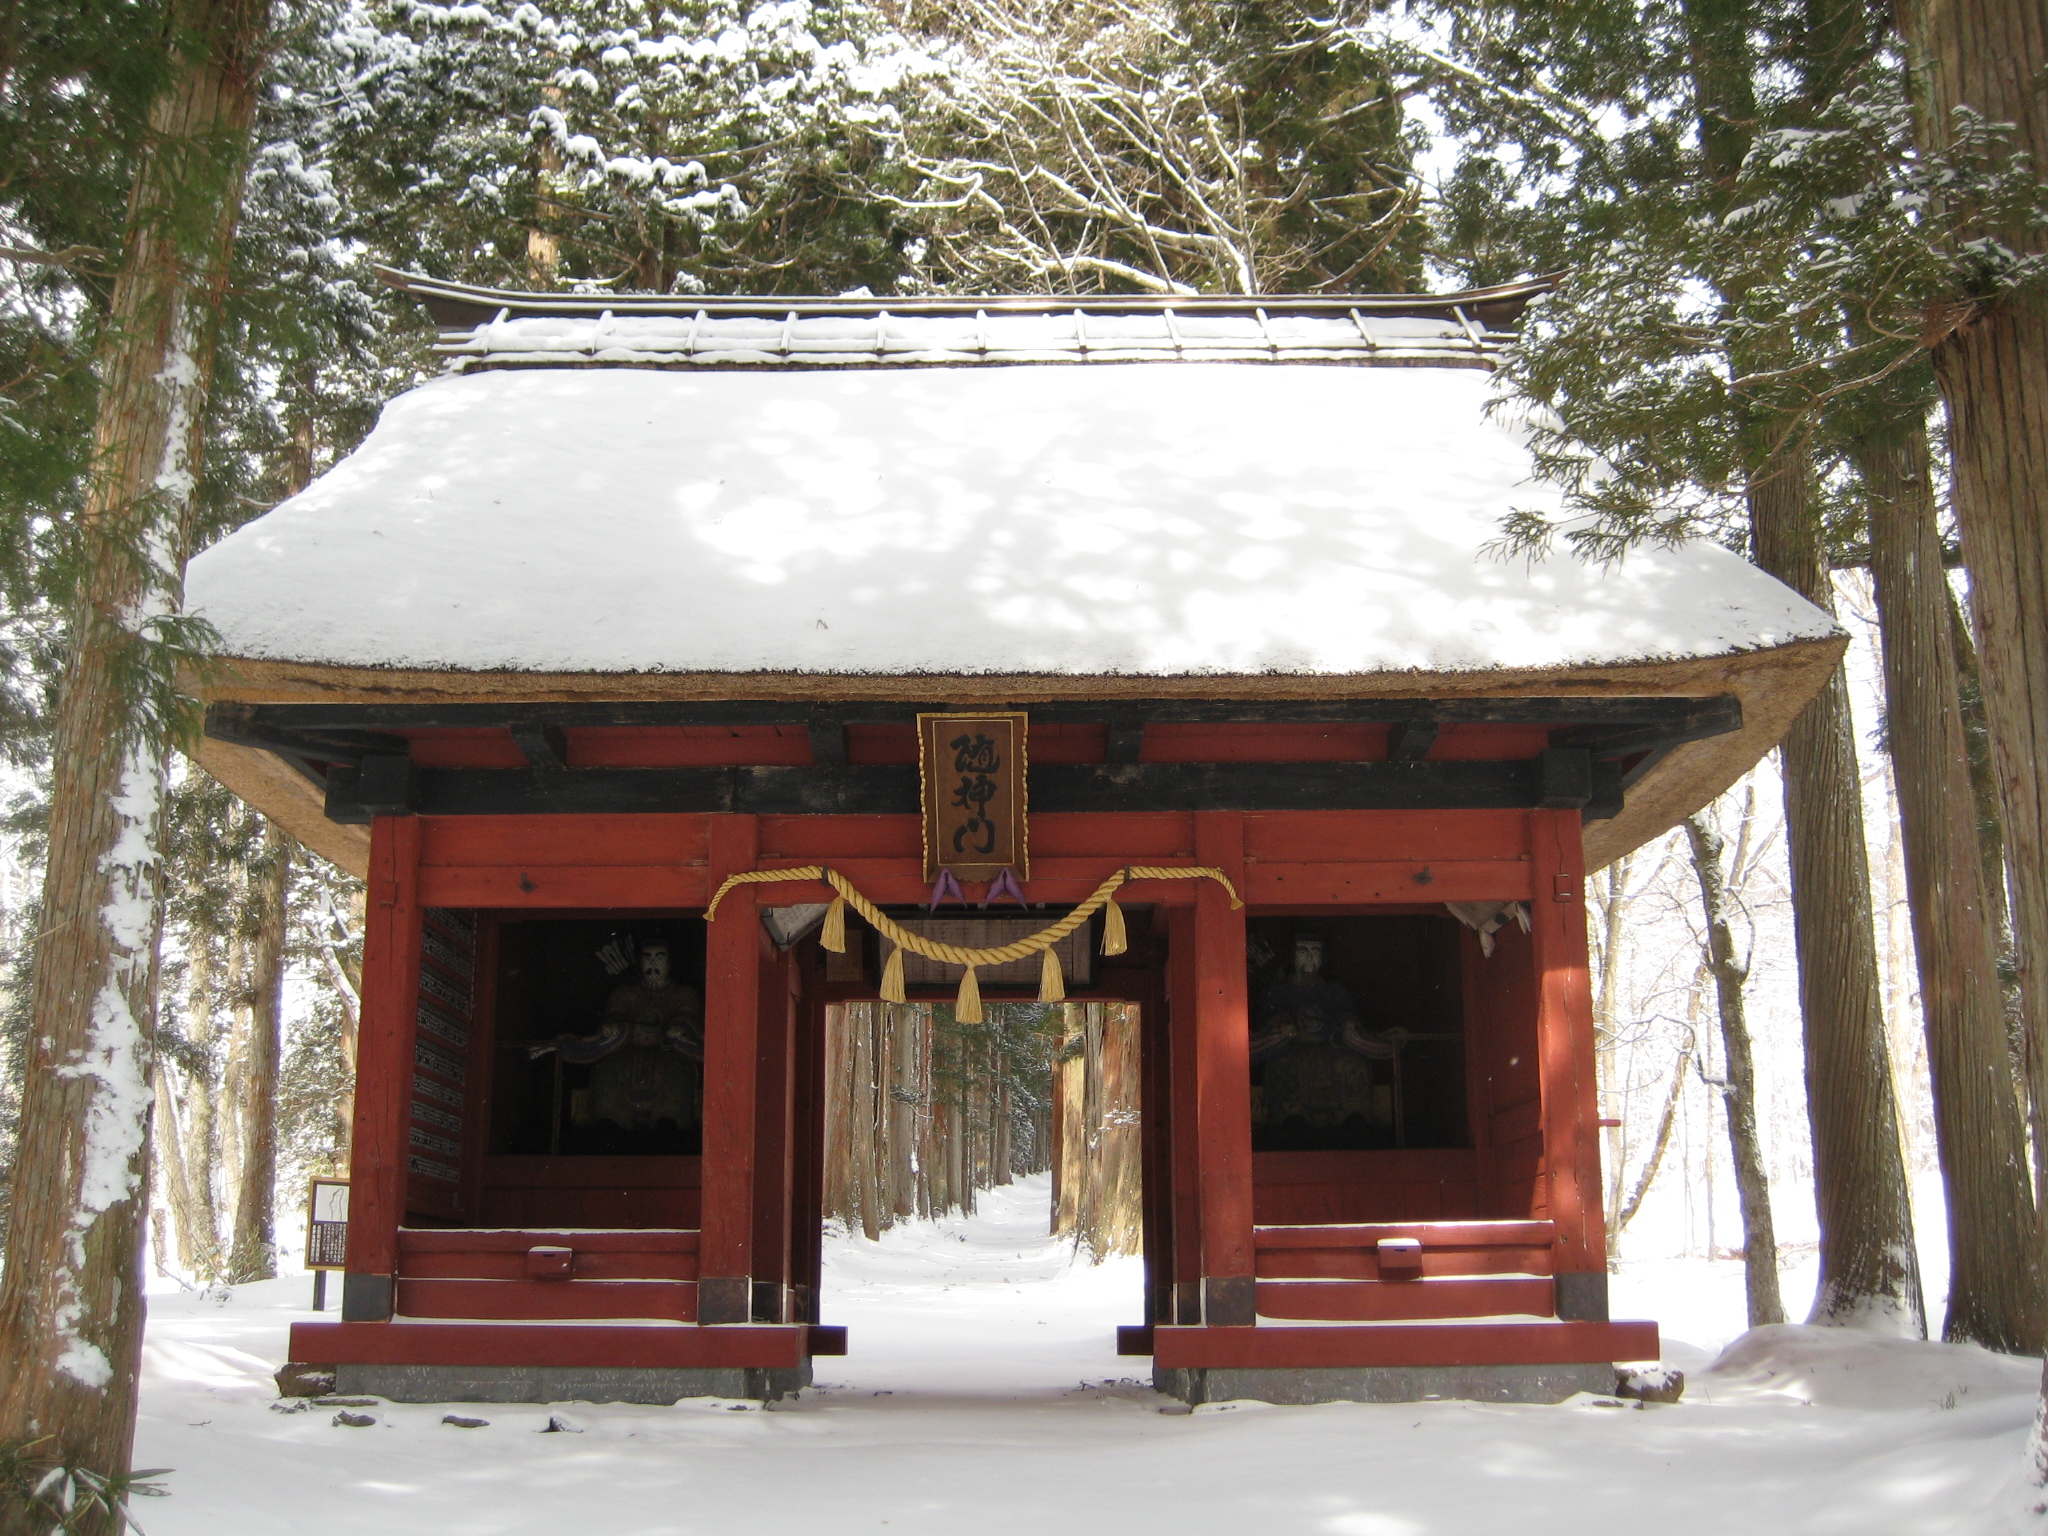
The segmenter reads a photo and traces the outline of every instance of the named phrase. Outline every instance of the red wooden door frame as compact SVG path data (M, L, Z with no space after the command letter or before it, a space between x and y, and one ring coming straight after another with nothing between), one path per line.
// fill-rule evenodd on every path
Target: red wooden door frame
M1210 1326L1251 1326L1256 1317L1245 910L1232 907L1227 893L1212 880L1197 881L1194 923L1195 1076L1198 1108L1197 1155L1203 1322ZM1196 858L1201 865L1218 868L1241 888L1244 875L1244 816L1239 812L1207 812L1196 815Z
M1554 1255L1559 1317L1577 1321L1608 1320L1604 1224L1599 1176L1597 1076L1588 955L1580 817L1576 811L1530 811L1530 851L1538 875L1531 934L1537 986L1537 1031L1545 1176L1548 1182L1549 1216L1556 1228Z
M707 934L703 1130L703 1201L698 1315L701 1324L743 1324L751 1321L759 1059L758 1040L762 1007L762 951L769 943L758 917L755 885L742 885L729 892ZM711 818L707 879L713 889L729 875L755 868L759 829L755 816L733 815Z
M342 1301L343 1321L381 1321L392 1315L398 1229L405 1218L421 930L418 895L420 828L412 818L378 818L373 824L351 1157L350 1211Z

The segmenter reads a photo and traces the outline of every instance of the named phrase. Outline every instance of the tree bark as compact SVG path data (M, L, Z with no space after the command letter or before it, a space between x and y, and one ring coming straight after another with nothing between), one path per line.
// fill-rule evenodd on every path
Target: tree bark
M243 1163L240 1116L237 1112L246 1047L247 1016L244 1004L248 988L250 945L244 925L248 895L247 870L238 866L230 874L236 897L230 909L231 927L226 949L227 963L225 997L227 1028L220 1075L214 1087L213 1140L218 1149L218 1199L223 1203L229 1242L232 1238L235 1193L241 1188Z
M1721 1087L1744 1234L1745 1275L1749 1327L1783 1322L1785 1318L1779 1278L1774 1218L1756 1113L1756 1091L1752 1044L1746 1017L1747 965L1738 958L1729 912L1727 877L1722 863L1726 840L1704 812L1695 812L1685 822L1705 918L1706 962L1715 982L1717 1005L1726 1062L1726 1078Z
M1935 347L1934 363L1949 417L1954 499L1970 574L1985 703L1997 766L2030 1095L2037 1106L2048 1099L2048 915L2048 316L2039 305L2006 303L1978 315ZM2048 18L2037 0L1896 0L1897 20L1906 40L1917 94L1916 133L1929 148L1946 142L1955 108L1966 105L1990 121L2015 124L2015 144L2037 168L2048 164ZM2048 1368L2044 1368L2042 1408L2029 1441L2024 1482L2037 1495L2048 1483ZM1964 231L1995 236L2017 251L2040 251L2044 236L2036 231Z
M161 926L159 839L166 731L149 719L140 632L175 605L181 584L211 354L268 27L268 0L180 0L169 7L174 68L155 108L135 183L100 379L93 478L81 520L85 574L73 619L54 733L51 823L22 1098L21 1152L0 1306L0 1441L44 1438L43 1455L114 1478L129 1469L140 1342L156 959ZM0 1533L28 1535L45 1522L19 1504L0 1512Z
M2037 304L2007 302L1968 316L1933 352L1936 372L1948 410L1955 504L1969 570L1985 707L1992 735L2013 911L2014 947L2025 1020L2030 1090L2037 1101L2048 1095L2048 851L2048 635L2048 314ZM2039 83L2048 72L2048 17L2034 0L1898 0L1898 21L1908 43L1917 95L1917 133L1930 149L1947 143L1954 110L1967 105L1989 121L2014 124L2016 145L2037 167L2048 166L2048 100ZM1960 236L1992 236L2019 252L2040 252L2045 242L2039 230L1965 230Z
M277 1092L282 1040L282 998L287 905L293 843L275 824L265 820L265 863L252 883L257 905L255 929L250 940L247 988L239 1004L243 1027L234 1109L239 1126L241 1165L226 1278L234 1284L276 1278L276 1255L274 1207L277 1164Z
M1820 1324L1863 1324L1887 1318L1908 1334L1925 1336L1925 1315L1881 1004L1861 794L1846 676L1841 667L1796 720L1781 747L1822 1271L1809 1321ZM1806 462L1775 454L1749 494L1757 563L1824 610L1835 611Z
M1857 453L1867 495L1872 568L1882 636L1888 732L1899 806L1947 1216L1951 1274L1944 1338L2019 1354L2042 1347L2040 1238L2029 1180L2027 1137L2011 1067L1997 966L1998 946L1976 826L1925 428L1915 423L1893 438L1864 442Z
M153 1078L155 1124L158 1152L156 1170L174 1221L179 1262L187 1271L212 1278L217 1265L217 1253L202 1245L199 1235L203 1229L194 1206L193 1190L178 1132L178 1119L165 1065L160 1058L155 1064Z
M1859 1323L1888 1315L1909 1332L1925 1334L1924 1311L1882 1010L1861 796L1846 678L1841 668L1795 722L1781 747L1822 1270L1810 1321L1827 1324ZM1703 169L1725 215L1759 119L1756 8L1745 0L1683 0ZM1785 427L1757 409L1743 427L1752 480L1747 497L1755 562L1831 614L1836 607L1821 544L1811 465L1802 445L1784 440ZM1793 61L1803 95L1814 106L1826 100L1866 51L1864 10L1846 0L1824 0L1805 9L1806 30L1794 40ZM1782 361L1762 340L1729 361L1734 377L1753 377ZM1755 283L1755 273L1733 274L1720 297L1736 301Z
M175 1119L158 1130L157 1140L180 1139L178 1166L187 1198L182 1215L174 1205L181 1261L189 1272L209 1282L220 1278L224 1268L215 1187L217 1164L217 1105L211 1076L213 1051L217 1039L213 951L211 937L203 931L191 935L187 981L187 1005L192 1044L206 1055L205 1068L187 1075L182 1137ZM168 1082L167 1075L160 1069L157 1075Z

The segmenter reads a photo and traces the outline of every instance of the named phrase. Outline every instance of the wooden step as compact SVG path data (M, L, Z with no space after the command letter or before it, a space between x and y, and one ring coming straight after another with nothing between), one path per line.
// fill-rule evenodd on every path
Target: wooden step
M1653 1322L1532 1321L1337 1323L1324 1326L1277 1324L1249 1327L1155 1326L1151 1331L1152 1354L1156 1367L1272 1369L1537 1365L1652 1360L1659 1356L1658 1326Z
M693 1367L779 1367L799 1365L809 1352L844 1351L843 1331L792 1325L705 1327L671 1324L609 1326L601 1323L572 1326L404 1321L300 1323L291 1326L290 1351L293 1361L327 1365L350 1363L403 1365L628 1368Z
M693 1230L593 1231L550 1229L431 1230L405 1229L399 1235L399 1272L401 1279L512 1281L528 1279L527 1254L535 1248L567 1249L572 1253L570 1276L575 1282L615 1280L694 1281L698 1274L699 1233Z
M692 1323L697 1315L697 1288L694 1283L665 1280L570 1280L401 1278L397 1281L395 1311L401 1318L452 1319L487 1321L558 1321L654 1319Z
M1548 1277L1517 1275L1374 1282L1349 1280L1261 1281L1257 1287L1257 1305L1260 1316L1282 1319L1355 1321L1438 1320L1523 1314L1541 1318L1554 1316L1554 1284Z
M1317 1279L1375 1281L1382 1279L1377 1246L1383 1238L1420 1242L1422 1276L1547 1276L1553 1272L1554 1225L1547 1221L1516 1220L1269 1226L1255 1228L1256 1275L1263 1279Z

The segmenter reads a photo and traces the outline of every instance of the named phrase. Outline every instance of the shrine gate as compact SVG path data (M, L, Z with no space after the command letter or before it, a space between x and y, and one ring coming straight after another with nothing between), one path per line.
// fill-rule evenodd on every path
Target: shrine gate
M825 1009L849 998L953 998L968 969L924 952L1014 947L1096 900L1051 948L974 966L981 998L1123 998L1141 1008L1145 1301L1117 1341L1179 1397L1559 1399L1659 1350L1654 1324L1609 1319L1583 877L1718 795L1777 741L1846 644L1829 617L1721 549L1646 550L1613 567L1492 553L1505 514L1556 500L1531 474L1527 423L1489 407L1491 368L1537 284L1450 295L1234 299L687 299L498 293L391 274L436 315L452 374L397 398L357 453L193 562L189 604L223 636L200 761L228 787L369 883L349 1231L341 1320L294 1327L293 1360L337 1367L340 1390L424 1401L778 1396L805 1383L813 1357L860 1347L819 1308ZM1016 720L1015 846L977 866L934 853L934 763L920 764L920 715ZM619 994L644 974L652 1023L638 1049L689 1057L690 1109L601 1114ZM930 912L937 878L970 899Z

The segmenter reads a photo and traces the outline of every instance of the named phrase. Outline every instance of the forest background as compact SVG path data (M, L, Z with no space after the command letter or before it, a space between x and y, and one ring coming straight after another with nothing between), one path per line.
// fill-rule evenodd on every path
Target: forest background
M376 263L478 284L684 294L1419 291L1563 272L1503 373L1503 393L1532 401L1546 469L1572 492L1570 522L1509 521L1496 557L1543 559L1561 543L1608 560L1645 541L1716 538L1840 613L1856 642L1846 669L1767 766L1688 826L1589 880L1615 1246L1632 1221L1652 1244L1744 1260L1753 1322L1780 1318L1779 1264L1807 1244L1819 1253L1815 1320L1925 1329L2018 1351L2041 1347L2039 1196L2048 1188L2048 993L2026 935L2048 927L2031 835L2008 839L1975 654L1984 632L1956 528L1940 360L2002 313L2037 313L2048 284L2048 203L2025 113L2017 125L1933 101L1916 10L1833 0L1401 4L785 0L754 7L676 0L281 0L237 9L255 84L248 122L221 129L220 270L204 304L203 409L159 615L134 627L129 689L138 734L190 732L175 679L204 660L206 632L174 614L182 556L274 505L352 449L387 398L431 374L426 320L377 281ZM61 696L108 541L91 512L121 321L117 299L165 132L159 106L227 0L15 0L0 15L0 733L9 794L0 858L7 1072L0 1079L0 1157L10 1170L29 1057ZM152 1261L204 1285L271 1272L279 1204L345 1161L362 891L183 764L165 803L161 958L149 971ZM1923 1298L1914 1221L1940 1224L1950 1294Z

